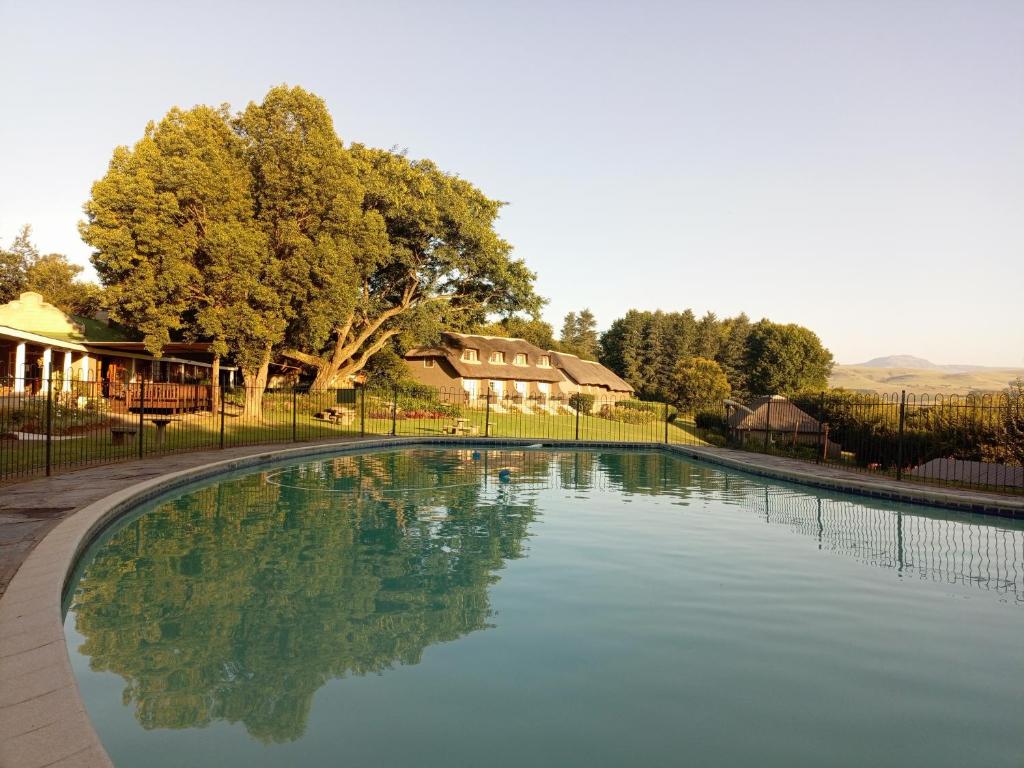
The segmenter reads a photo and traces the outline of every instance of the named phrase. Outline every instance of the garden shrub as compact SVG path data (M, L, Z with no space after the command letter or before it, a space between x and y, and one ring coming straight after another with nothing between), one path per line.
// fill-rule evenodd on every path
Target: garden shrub
M590 413L593 408L595 401L595 395L584 393L572 393L568 399L568 405L581 413Z
M598 416L602 418L629 424L648 424L660 420L660 415L651 410L645 409L639 409L623 408L619 406L603 405L599 411Z
M723 435L728 432L728 423L724 414L716 411L698 411L694 417L694 423L697 428L706 430Z

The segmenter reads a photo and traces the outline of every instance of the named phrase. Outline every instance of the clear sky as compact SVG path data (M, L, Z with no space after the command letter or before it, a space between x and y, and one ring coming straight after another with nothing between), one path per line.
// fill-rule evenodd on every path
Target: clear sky
M545 315L558 329L563 313L589 305L603 328L629 308L736 312L811 326L842 363L893 353L917 354L938 362L1024 366L1024 1L926 0L615 2L161 2L0 1L0 242L8 243L23 222L31 222L41 250L63 252L84 265L89 253L75 230L92 181L102 175L115 145L132 143L171 106L228 102L237 109L278 83L300 84L325 98L344 140L409 150L475 182L489 195L508 202L498 228L539 276L538 289L551 300Z

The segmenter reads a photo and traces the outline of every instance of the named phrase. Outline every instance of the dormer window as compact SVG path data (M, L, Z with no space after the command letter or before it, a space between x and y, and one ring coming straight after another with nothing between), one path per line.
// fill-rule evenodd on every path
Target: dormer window
M495 364L505 364L505 356L503 352L497 351L499 352L493 352L490 358L490 363Z
M431 368L435 367L435 360L430 358L425 358L423 362L425 368Z
M479 363L479 354L477 349L471 348L467 348L463 350L461 358L463 362L475 363Z
M550 358L548 355L544 355L539 358L538 367L550 367Z
M524 353L517 353L514 358L513 364L519 366L527 366L527 355Z

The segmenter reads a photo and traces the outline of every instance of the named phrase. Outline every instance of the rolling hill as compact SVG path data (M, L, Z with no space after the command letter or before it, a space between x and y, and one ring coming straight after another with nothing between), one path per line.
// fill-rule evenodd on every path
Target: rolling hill
M1024 377L1024 368L1000 368L969 365L938 365L927 360L909 355L894 355L872 359L863 364L849 365L836 365L829 381L830 386L865 392L897 392L905 389L908 393L945 395L1000 391L1018 377Z

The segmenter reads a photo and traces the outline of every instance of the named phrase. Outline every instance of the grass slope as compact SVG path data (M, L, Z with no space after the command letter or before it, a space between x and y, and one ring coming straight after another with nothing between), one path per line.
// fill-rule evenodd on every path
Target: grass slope
M863 366L836 365L829 380L830 386L859 391L886 393L904 390L918 394L965 394L973 392L990 392L1004 390L1012 380L1024 375L1024 369L1001 368L988 368L965 372L950 372L939 369L899 368L879 368Z

